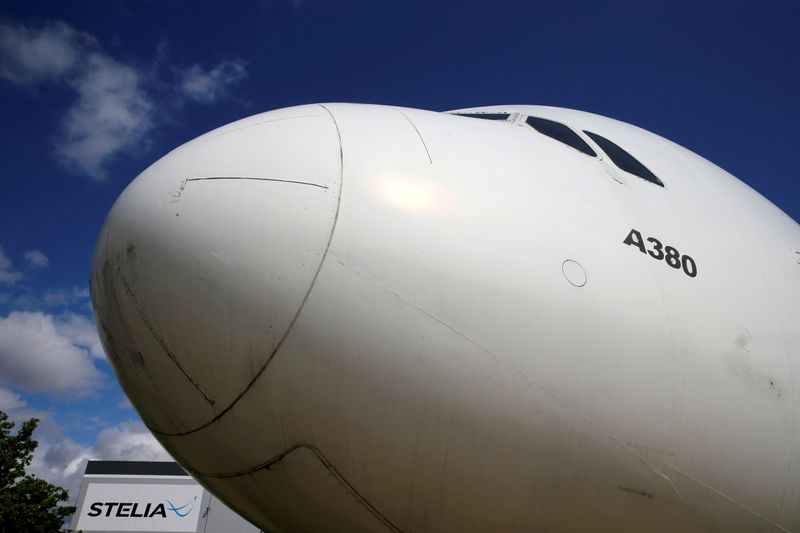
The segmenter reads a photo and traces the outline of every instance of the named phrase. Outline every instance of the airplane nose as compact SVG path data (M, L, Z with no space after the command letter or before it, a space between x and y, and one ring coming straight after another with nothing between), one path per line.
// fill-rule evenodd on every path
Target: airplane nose
M136 178L119 197L108 216L96 246L91 283L92 300L101 338L121 385L148 426L161 433L178 434L198 429L226 411L259 375L288 332L312 286L331 238L338 207L341 182L341 146L333 116L323 106L304 106L256 115L203 135L166 155Z

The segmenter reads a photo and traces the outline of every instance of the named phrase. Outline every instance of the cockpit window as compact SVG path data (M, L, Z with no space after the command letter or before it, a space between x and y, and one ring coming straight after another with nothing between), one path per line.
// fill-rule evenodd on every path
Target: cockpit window
M633 156L616 144L608 139L597 134L588 131L584 131L609 157L616 166L625 171L635 175L659 186L664 187L663 182Z
M530 116L526 119L526 123L540 133L563 143L589 156L596 157L596 153L575 131L563 124L551 120Z
M507 120L511 115L507 113L453 113L458 116L462 116L466 117L490 120L503 121Z

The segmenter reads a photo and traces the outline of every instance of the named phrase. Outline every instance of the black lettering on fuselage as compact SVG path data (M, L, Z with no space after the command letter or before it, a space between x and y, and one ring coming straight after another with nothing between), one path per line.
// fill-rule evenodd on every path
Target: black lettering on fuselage
M664 245L657 237L649 237L645 240L651 247L649 250L645 245L645 241L641 233L635 229L631 229L628 235L623 242L627 245L637 247L640 252L649 256L658 261L662 261L672 268L678 270L682 270L688 277L692 278L696 277L698 272L696 263L693 258L687 255L682 255L674 246Z
M641 233L634 229L632 229L624 241L623 240L624 244L636 246L640 251L642 253L647 253L642 237Z

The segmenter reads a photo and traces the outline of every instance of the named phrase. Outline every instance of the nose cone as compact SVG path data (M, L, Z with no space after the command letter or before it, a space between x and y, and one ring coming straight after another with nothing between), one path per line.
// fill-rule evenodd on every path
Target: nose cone
M117 200L106 221L96 247L91 285L93 304L104 345L122 386L149 427L164 434L178 434L202 427L229 408L258 376L292 325L312 285L330 240L337 211L341 180L340 142L332 116L322 106L305 106L257 115L204 135L171 152L136 178Z

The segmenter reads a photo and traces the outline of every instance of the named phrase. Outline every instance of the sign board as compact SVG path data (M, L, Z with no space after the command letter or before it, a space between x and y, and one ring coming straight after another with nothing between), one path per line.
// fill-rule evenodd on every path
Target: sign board
M126 484L93 482L88 485L85 497L76 528L85 531L142 531L165 532L196 532L203 498L203 489L197 484Z

